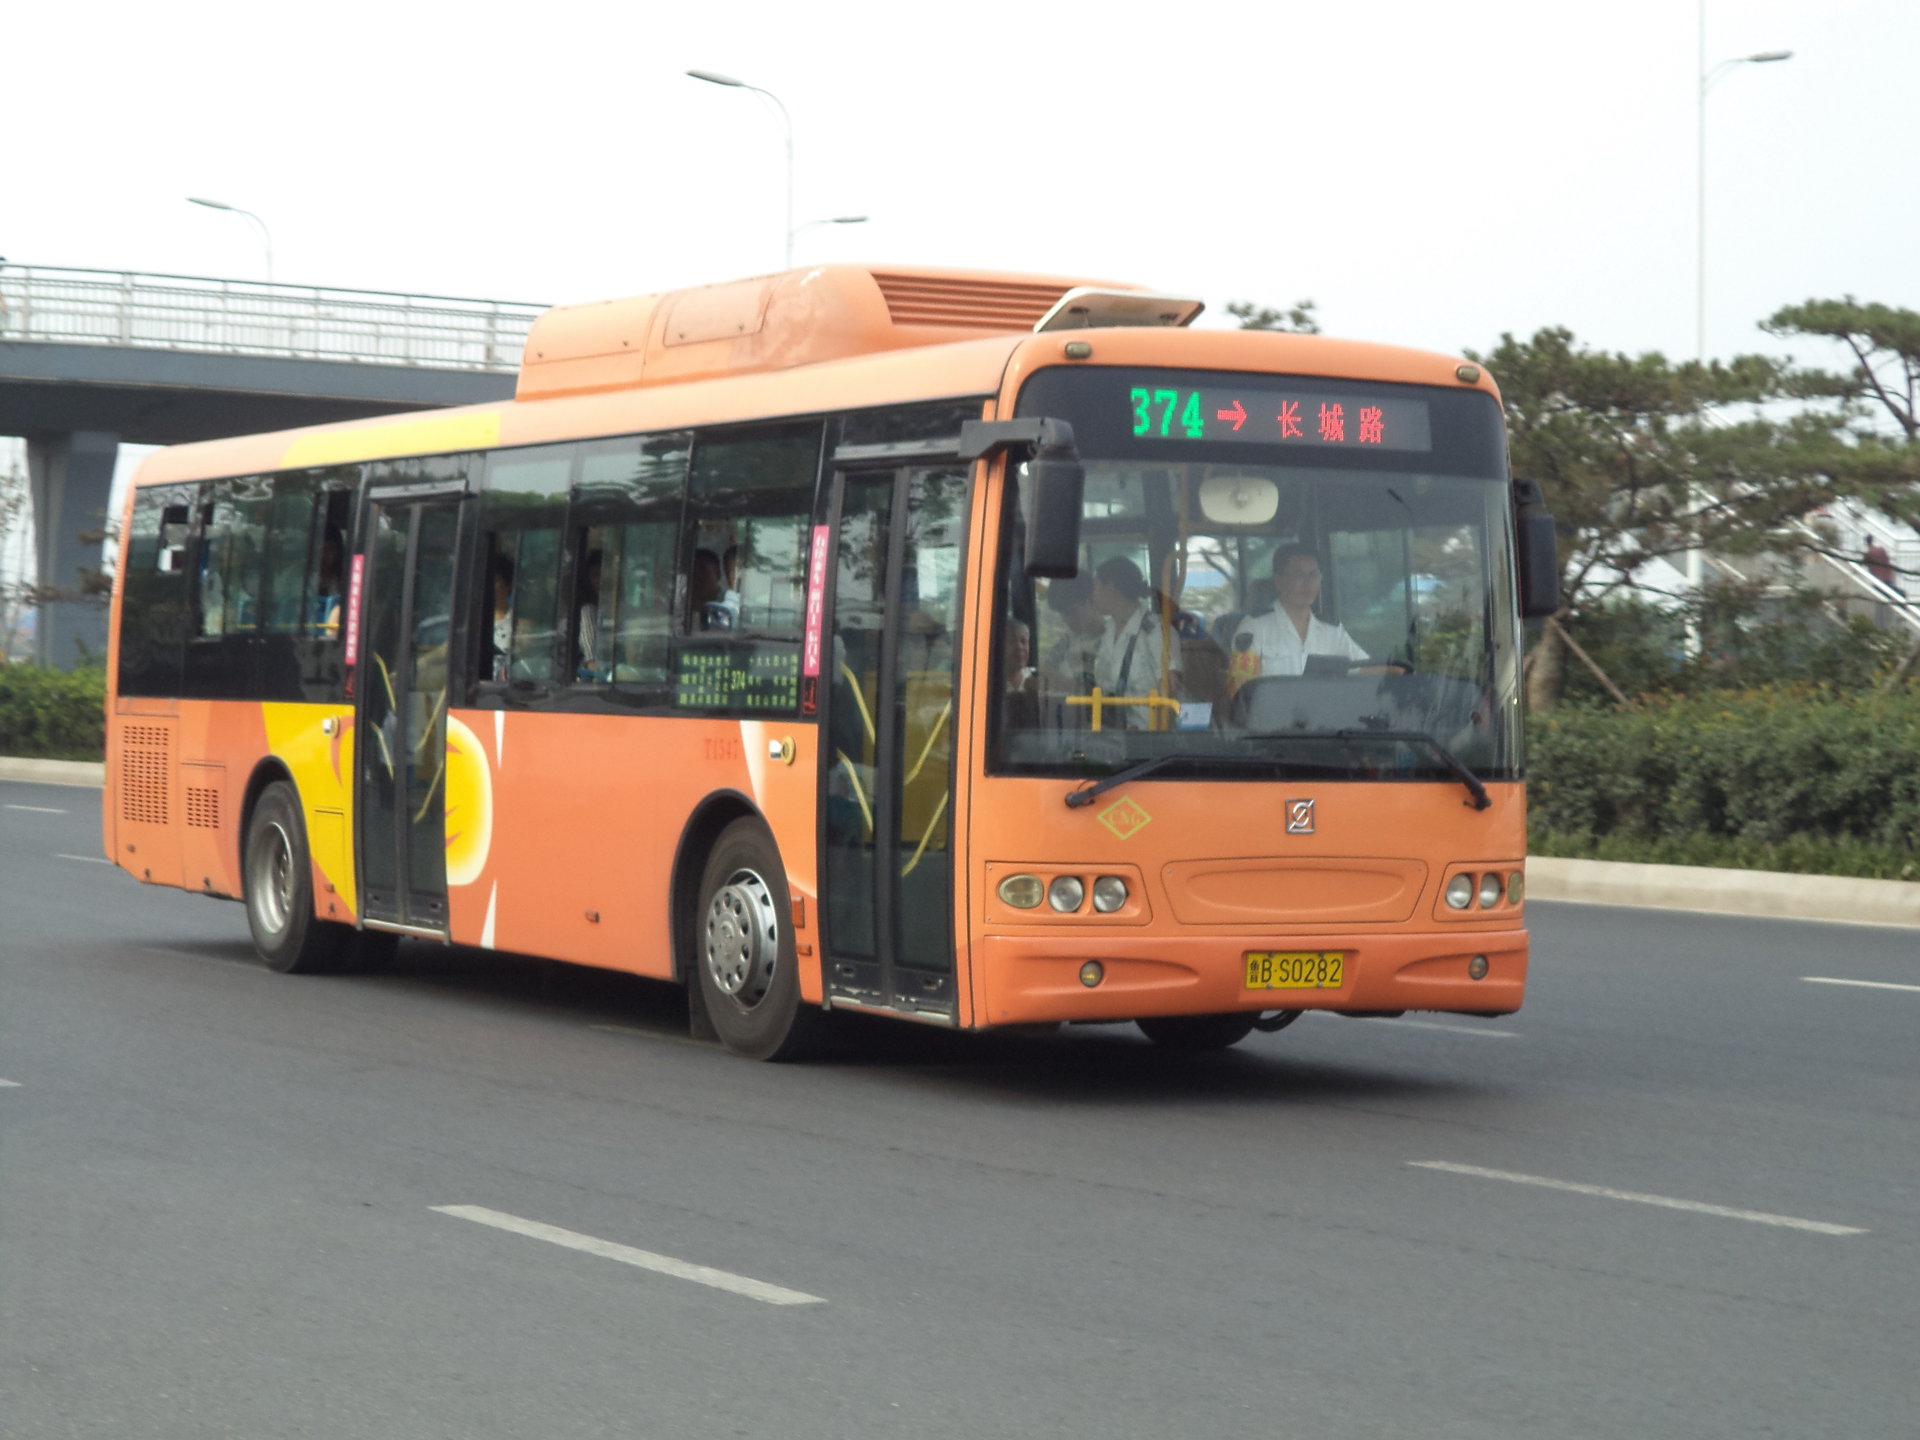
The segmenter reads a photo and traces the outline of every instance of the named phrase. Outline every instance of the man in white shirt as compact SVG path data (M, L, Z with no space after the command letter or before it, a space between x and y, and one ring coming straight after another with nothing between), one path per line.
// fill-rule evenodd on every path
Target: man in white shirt
M1114 556L1095 569L1094 604L1109 622L1095 659L1094 677L1104 695L1142 697L1155 693L1172 698L1178 690L1182 662L1178 636L1162 628L1144 578L1133 560ZM1147 706L1129 706L1106 711L1102 723L1104 728L1150 729Z
M1361 662L1371 658L1340 625L1324 622L1312 612L1322 584L1319 557L1311 547L1296 543L1280 547L1273 555L1273 578L1277 597L1274 609L1266 614L1247 617L1240 622L1230 648L1230 667L1235 687L1253 677L1263 675L1295 676L1305 672L1308 655L1332 656Z

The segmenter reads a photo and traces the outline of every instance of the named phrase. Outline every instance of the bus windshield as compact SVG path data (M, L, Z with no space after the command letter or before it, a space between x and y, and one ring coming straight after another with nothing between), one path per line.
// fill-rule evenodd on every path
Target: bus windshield
M1170 372L1041 372L1023 397L1022 412L1054 414L1073 422L1087 471L1078 576L1033 580L1024 575L1023 474L1013 471L1001 533L994 761L999 772L1098 779L1152 761L1155 778L1519 779L1519 696L1509 497L1490 397L1416 387ZM1351 427L1345 439L1293 444L1278 433L1290 412L1308 429L1323 408L1338 408ZM1235 412L1279 418L1262 441L1215 433ZM1386 443L1355 441L1352 427L1363 413L1381 425Z

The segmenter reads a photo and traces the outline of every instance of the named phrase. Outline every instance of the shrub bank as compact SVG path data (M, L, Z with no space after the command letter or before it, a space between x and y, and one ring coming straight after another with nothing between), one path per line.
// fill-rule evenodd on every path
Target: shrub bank
M1920 688L1849 693L1816 686L1788 687L1644 698L1625 710L1574 705L1532 717L1529 722L1530 850L1540 855L1920 880ZM0 667L0 755L99 761L104 753L104 675L98 668L66 672L17 663Z
M104 758L104 672L97 668L61 671L30 664L0 664L0 754L25 757L98 761Z
M1529 723L1530 843L1537 853L1682 864L1709 864L1894 878L1920 878L1920 690L1844 692L1809 685L1641 699L1625 710L1573 707L1534 716Z

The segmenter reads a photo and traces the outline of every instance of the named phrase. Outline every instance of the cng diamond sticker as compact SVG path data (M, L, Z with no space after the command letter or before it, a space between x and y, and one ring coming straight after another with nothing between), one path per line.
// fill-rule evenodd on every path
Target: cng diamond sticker
M1152 816L1130 798L1123 798L1103 810L1096 818L1121 840L1129 839L1150 822Z

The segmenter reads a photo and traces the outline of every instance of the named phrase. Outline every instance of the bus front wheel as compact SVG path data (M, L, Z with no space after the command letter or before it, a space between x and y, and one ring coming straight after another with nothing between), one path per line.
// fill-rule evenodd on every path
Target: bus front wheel
M712 1028L727 1049L751 1059L794 1060L815 1046L826 1017L801 999L785 872L769 832L758 819L741 818L723 830L708 857L700 887L696 928L697 982Z
M314 915L312 874L302 812L294 786L279 780L262 791L249 822L244 853L243 884L245 906L255 949L272 969L284 973L314 973L337 968L355 936L350 927L320 920Z
M1192 1052L1223 1050L1236 1044L1252 1031L1257 1015L1245 1012L1191 1016L1151 1017L1136 1020L1136 1025L1156 1046L1170 1050Z

